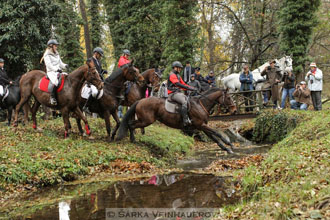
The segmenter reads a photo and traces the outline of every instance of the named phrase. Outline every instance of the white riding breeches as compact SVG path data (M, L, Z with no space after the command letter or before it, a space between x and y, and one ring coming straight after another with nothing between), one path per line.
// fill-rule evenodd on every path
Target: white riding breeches
M53 72L47 72L47 75L53 85L58 86L58 74L60 73L56 72L51 71Z
M0 96L3 96L4 94L4 89L2 85L0 85Z

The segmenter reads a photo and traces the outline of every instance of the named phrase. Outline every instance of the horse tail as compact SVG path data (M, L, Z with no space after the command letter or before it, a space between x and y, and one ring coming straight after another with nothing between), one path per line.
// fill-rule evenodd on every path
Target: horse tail
M121 122L120 121L120 126L118 130L118 134L116 140L121 140L125 137L126 137L129 126L129 123L132 118L135 115L136 107L139 102L140 101L138 101L133 104L124 116Z

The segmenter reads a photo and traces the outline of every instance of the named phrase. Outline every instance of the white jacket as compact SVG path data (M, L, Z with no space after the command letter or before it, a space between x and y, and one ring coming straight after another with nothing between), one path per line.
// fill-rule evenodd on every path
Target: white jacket
M323 78L323 74L321 70L318 68L317 67L315 75L312 74L308 76L307 75L312 72L310 71L306 74L305 81L307 81L309 90L312 91L322 91Z
M47 73L54 72L55 72L60 69L62 70L66 68L66 64L62 62L62 61L58 52L54 53L51 49L47 49L45 53L44 54L44 60L46 67Z

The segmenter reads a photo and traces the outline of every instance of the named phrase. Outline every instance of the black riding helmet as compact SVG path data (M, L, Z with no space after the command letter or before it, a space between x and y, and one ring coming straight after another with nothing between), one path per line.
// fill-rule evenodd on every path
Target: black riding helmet
M95 47L97 48L94 48L93 53L97 52L98 53L102 56L104 55L103 49L99 47Z
M47 46L54 45L59 45L58 41L55 39L51 39L47 42Z
M172 69L175 67L183 68L183 65L180 63L182 62L176 61L172 63Z

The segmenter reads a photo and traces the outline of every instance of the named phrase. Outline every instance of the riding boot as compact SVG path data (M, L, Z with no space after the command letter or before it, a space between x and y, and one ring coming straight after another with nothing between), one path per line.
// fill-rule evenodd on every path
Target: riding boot
M181 114L183 118L183 123L184 127L191 125L191 120L189 118L188 113L188 109L186 105L183 105L181 109Z
M54 86L50 94L50 104L53 105L57 105L56 94L57 87L55 86Z
M89 114L91 114L90 109L89 111L89 107L91 100L90 102L91 98L92 95L89 95L89 96L85 104L86 105L84 105L82 110Z

